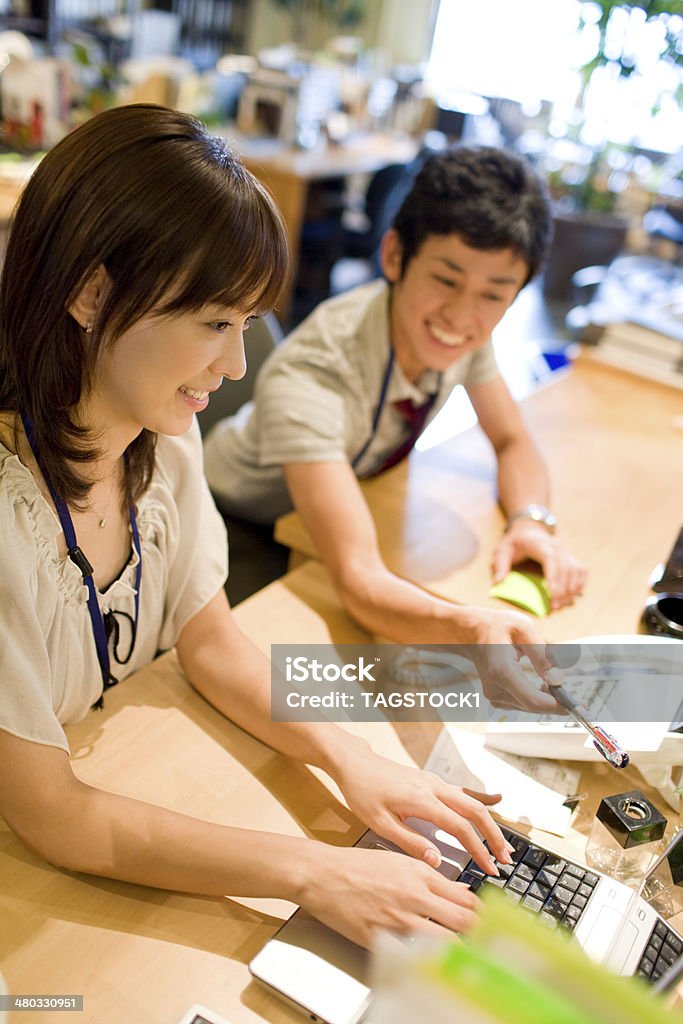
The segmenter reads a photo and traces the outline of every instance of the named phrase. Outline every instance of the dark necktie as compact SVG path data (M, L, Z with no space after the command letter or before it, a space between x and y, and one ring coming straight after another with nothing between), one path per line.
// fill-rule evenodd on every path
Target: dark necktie
M435 402L436 394L432 394L422 405L415 406L411 399L403 399L392 402L392 406L398 411L408 426L408 433L395 450L389 453L379 467L374 471L372 475L385 471L398 463L408 455L423 431L428 416Z

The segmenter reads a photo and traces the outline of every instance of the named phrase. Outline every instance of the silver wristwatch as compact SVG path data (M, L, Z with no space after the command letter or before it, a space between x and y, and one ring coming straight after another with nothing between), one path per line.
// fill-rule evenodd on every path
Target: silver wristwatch
M506 531L517 521L521 519L528 519L543 525L549 532L553 533L557 525L557 518L546 506L531 503L514 513L507 519L506 526Z

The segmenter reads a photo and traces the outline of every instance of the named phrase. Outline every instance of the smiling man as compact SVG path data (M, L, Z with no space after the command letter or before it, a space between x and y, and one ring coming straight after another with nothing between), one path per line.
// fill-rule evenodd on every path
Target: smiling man
M543 184L522 159L498 149L457 147L427 160L382 241L381 258L384 278L324 302L275 350L259 376L253 402L215 427L206 441L206 473L221 508L230 515L267 525L294 506L300 512L349 612L367 629L399 642L444 643L508 643L540 640L527 618L514 612L461 607L435 597L390 572L381 559L373 522L357 481L384 471L406 455L458 383L464 386L497 456L499 499L509 522L493 554L493 577L502 578L512 565L530 557L542 565L556 608L573 601L582 589L586 571L554 538L547 473L496 365L490 335L522 288L540 270L550 240L551 220Z

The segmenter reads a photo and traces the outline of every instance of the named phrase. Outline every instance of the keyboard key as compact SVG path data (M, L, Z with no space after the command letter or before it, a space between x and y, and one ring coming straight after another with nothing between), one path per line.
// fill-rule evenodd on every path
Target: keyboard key
M517 865L513 876L522 878L529 882L530 882L535 878L536 872L529 864L522 863Z
M554 897L567 906L572 902L573 892L558 885L553 892Z
M566 908L564 904L557 900L552 895L544 902L544 911L559 919L564 915Z
M639 970L641 969L646 972L648 977L650 976L655 965L655 962L646 956L641 959L639 966Z
M510 856L515 864L521 860L529 846L529 842L522 837L512 834L508 840L514 849Z
M670 931L667 937L667 942L675 952L678 957L683 951L683 941L676 935Z
M463 871L457 880L458 881L468 886L475 892L481 886L482 879L468 871Z
M670 966L664 958L660 955L657 960L655 966L655 970L661 974L665 972L668 968Z
M527 894L522 901L522 906L526 908L535 912L540 911L543 905L543 901Z
M492 885L496 887L502 888L506 886L508 880L504 878L500 877L492 876L487 876L484 880L487 885Z
M577 891L581 895L588 898L592 895L593 888L585 883L581 883Z
M584 877L584 883L588 885L593 889L597 883L600 877L590 872L587 872Z
M522 894L513 891L507 886L503 891L504 896L508 899L513 903L519 903L522 898Z
M667 942L662 947L659 953L659 957L670 967L677 959L677 955Z
M482 869L477 864L474 860L471 860L466 866L465 870L471 874L480 878L486 877L486 872Z
M540 899L544 902L547 898L549 894L549 888L540 884L536 881L533 881L528 890L529 895Z
M551 853L547 856L543 866L543 870L548 873L560 876L566 868L566 861Z
M515 865L511 864L504 864L496 862L501 877L506 879L510 877L515 869Z
M576 877L581 881L583 881L586 875L586 871L582 868L577 865L569 863L566 868L567 872L572 875Z
M546 853L541 849L534 847L529 847L523 857L523 862L537 869L541 868L546 858Z
M586 898L577 894L572 901L572 906L577 907L582 910L586 906L587 900Z
M546 871L544 866L536 875L535 879L538 883L546 886L551 890L557 883L558 879L556 875Z
M654 928L654 934L664 939L667 937L668 930L665 924L661 921L657 921Z
M576 921L580 918L582 912L581 908L575 906L571 906L567 908L565 913L565 917L570 919Z
M581 884L578 878L572 875L567 871L565 871L560 878L558 884L572 892L575 892Z
M530 885L530 881L514 874L508 882L507 889L521 894L525 894Z
M664 942L661 936L653 934L650 939L648 943L648 948L658 952Z
M559 927L568 931L573 931L578 923L576 919L565 916L559 922Z
M552 928L557 928L559 924L558 919L554 916L548 913L543 909L539 914L539 920L543 922L546 925Z

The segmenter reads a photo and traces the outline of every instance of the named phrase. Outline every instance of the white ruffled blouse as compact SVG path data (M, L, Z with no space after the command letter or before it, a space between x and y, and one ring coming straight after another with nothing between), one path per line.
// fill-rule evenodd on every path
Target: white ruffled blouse
M58 557L56 538L62 533L59 521L41 493L31 472L0 442L0 727L19 737L69 750L62 725L83 719L102 693L102 679L87 603L88 592L78 567L67 557ZM214 504L204 478L200 435L197 423L182 437L158 436L154 475L136 510L142 556L142 572L138 628L131 659L123 666L115 661L110 640L111 672L121 680L152 660L159 651L172 647L184 625L217 594L227 577L227 542L224 524ZM134 549L122 573L98 598L101 610L135 614L135 579L138 557ZM126 639L123 654L129 653Z

